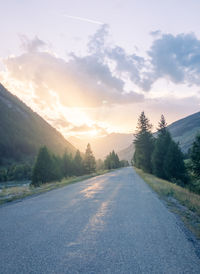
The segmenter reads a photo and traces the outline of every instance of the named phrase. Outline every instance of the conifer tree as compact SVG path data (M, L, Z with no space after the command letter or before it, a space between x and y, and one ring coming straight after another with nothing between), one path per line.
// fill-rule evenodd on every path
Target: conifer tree
M108 154L104 162L104 165L106 169L113 169L118 168L120 167L120 163L118 155L114 152L114 149L113 151L109 153L109 156Z
M83 174L83 160L82 158L79 150L77 150L74 158L74 174L77 176L79 176Z
M133 159L134 159L134 165L139 168L143 169L146 172L152 173L152 168L151 159L154 146L154 140L153 136L151 132L152 126L149 121L149 119L145 116L144 112L142 112L139 117L137 126L137 130L135 136L134 142L135 146L135 151Z
M96 168L96 163L94 155L93 157L93 152L92 152L90 144L88 143L85 154L84 161L84 169L86 174L89 174L95 172Z
M196 137L191 149L190 155L192 164L191 163L191 168L194 174L197 178L200 177L200 135L199 133Z
M63 177L62 166L62 159L61 157L56 155L52 155L52 170L49 170L49 171L51 175L51 179L52 181L56 180L60 181Z
M112 152L112 156L111 156L114 162L114 166L115 168L119 168L120 167L120 163L119 158L117 154L117 153L114 152L114 149Z
M163 166L164 164L164 159L165 159L168 148L172 140L171 136L167 129L167 124L163 115L162 115L158 125L157 139L156 138L154 150L152 156L152 165L153 173L157 176L161 178L166 179L165 171Z
M49 182L52 180L51 171L53 167L53 163L52 158L46 146L42 146L44 147L41 147L38 153L35 164L33 169L32 178L32 184L35 186L37 186L44 183Z
M62 159L62 168L63 176L66 177L70 176L75 175L74 172L75 172L74 169L74 163L72 155L67 153L67 151L65 151L65 152Z
M67 152L66 150L62 158L62 172L64 177L68 177L70 174L70 165L69 161L70 163L69 157L67 153Z
M163 166L165 173L166 179L173 181L178 184L184 186L184 184L186 184L188 179L187 176L186 168L185 167L183 158L183 154L180 149L178 144L176 143L172 140L170 143L166 156L164 160L164 164Z

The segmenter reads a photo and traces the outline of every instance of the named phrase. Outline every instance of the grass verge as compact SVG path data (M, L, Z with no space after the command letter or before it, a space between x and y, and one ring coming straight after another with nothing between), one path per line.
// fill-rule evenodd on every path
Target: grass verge
M0 193L0 204L13 201L15 200L24 198L33 195L39 194L58 188L66 186L73 183L78 182L97 176L102 175L110 171L106 170L103 170L92 174L75 177L71 177L62 179L60 182L56 182L48 183L42 185L38 187L28 186L19 186L7 188L3 188L1 192Z
M150 174L144 173L141 169L134 168L135 170L152 189L157 192L160 198L164 199L167 203L171 211L178 214L189 229L196 235L199 240L200 238L200 195L193 193L186 189L170 182L156 177Z

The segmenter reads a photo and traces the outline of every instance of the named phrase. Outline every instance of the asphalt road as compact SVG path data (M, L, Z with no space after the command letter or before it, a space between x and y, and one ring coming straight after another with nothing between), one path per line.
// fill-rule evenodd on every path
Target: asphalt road
M0 273L41 273L152 273L200 273L200 261L196 254L193 244L187 237L177 219L165 206L134 171L131 167L129 167L62 188L34 197L0 207Z

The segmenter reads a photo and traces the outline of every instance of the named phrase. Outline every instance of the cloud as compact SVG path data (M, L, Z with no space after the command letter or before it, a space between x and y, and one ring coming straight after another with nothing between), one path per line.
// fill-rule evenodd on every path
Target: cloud
M181 114L184 112L185 105L189 104L191 110L198 107L191 108L197 98L175 99L158 98L153 101L147 100L148 92L152 91L153 84L160 79L166 79L175 84L200 85L200 41L196 38L194 34L180 34L175 36L171 34L161 34L158 30L153 35L154 39L151 47L145 57L137 54L133 51L132 53L127 53L124 48L109 43L109 26L104 24L97 31L94 35L90 37L88 44L88 52L84 56L80 56L73 53L70 54L68 60L59 57L43 50L48 45L37 37L29 39L25 36L20 36L24 53L18 56L14 56L7 58L4 62L9 81L10 82L24 83L26 94L30 87L30 101L46 114L45 118L49 120L55 127L62 128L75 133L95 130L103 133L103 129L96 126L88 126L92 120L111 123L114 121L114 129L118 127L129 120L129 125L133 118L134 112L147 108L151 109L152 114L156 110L168 109L172 106L174 116L178 105ZM88 116L85 122L81 114L74 114L74 120L77 122L72 123L72 117L62 116L64 107L71 110L78 107L81 113L87 112ZM159 90L158 94L154 93L158 97L162 97L162 90ZM132 84L128 88L126 84L127 79ZM177 102L182 99L181 104ZM169 100L174 100L174 104ZM51 116L55 116L54 120ZM87 119L91 119L89 123Z
M148 52L153 69L154 81L160 78L166 78L170 79L174 83L184 83L184 82L188 85L200 85L200 40L198 40L194 34L190 33L188 34L179 34L175 36L171 34L164 34L158 39L154 41L151 48Z
M107 133L107 132L104 128L99 126L100 125L94 124L91 126L84 124L83 124L79 126L74 126L70 128L70 131L76 133L85 133L89 132L94 131L98 132L99 135L106 135Z
M83 57L79 57L72 53L68 62L49 53L37 50L39 47L46 44L39 39L33 39L33 41L28 41L26 37L26 49L29 51L19 56L7 58L4 62L11 77L21 81L31 83L34 87L36 97L38 97L51 103L53 103L56 98L52 98L51 91L57 94L59 100L64 106L73 107L96 107L105 104L111 105L114 104L127 104L131 102L137 102L143 100L143 95L138 94L133 91L126 92L124 89L124 80L114 76L108 65L100 59L98 53L90 54ZM101 43L95 39L96 43L100 46ZM105 30L105 26L101 29Z
M111 48L106 50L106 54L109 58L115 62L116 68L115 68L118 73L126 73L134 84L138 86L144 90L149 90L152 79L150 79L150 75L146 72L149 71L149 67L148 63L146 59L135 54L127 54L124 49L118 46L113 47L115 48Z
M25 81L32 81L38 94L42 92L42 96L48 96L49 89L55 90L64 104L71 106L94 107L104 103L111 104L121 104L142 101L143 97L142 92L151 90L152 86L158 79L163 78L168 79L174 83L186 83L188 86L200 84L200 40L197 39L194 34L180 34L175 36L171 34L161 34L159 30L150 32L155 38L150 49L147 53L147 57L140 56L136 53L128 54L123 48L116 45L112 46L107 43L109 36L109 25L103 24L94 35L90 37L88 44L88 54L84 56L78 56L71 52L69 61L59 58L42 50L46 43L37 37L31 40L22 35L20 37L25 53L20 56L9 58L5 61L6 66L11 75L16 78ZM138 87L141 92L137 93L131 89L125 89L125 81L128 79L134 86ZM67 95L73 91L74 100ZM49 88L44 88L44 82L47 87Z
M90 53L90 54L94 54L100 58L105 57L105 49L107 48L106 43L109 33L109 27L107 24L103 24L96 32L95 34L90 37L88 44L88 49Z
M26 51L27 52L35 52L39 50L39 49L44 47L45 45L46 47L46 43L45 42L41 40L36 36L31 40L25 35L19 35L20 41L21 41L21 45L22 49Z
M161 35L161 31L159 30L154 30L156 31L151 31L150 34L151 36L156 37Z

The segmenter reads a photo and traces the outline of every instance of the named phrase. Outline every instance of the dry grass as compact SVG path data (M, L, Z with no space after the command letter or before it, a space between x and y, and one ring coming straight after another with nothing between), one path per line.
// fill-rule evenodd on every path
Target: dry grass
M10 202L14 200L21 199L25 197L33 195L42 193L58 188L77 182L79 182L95 176L102 175L110 171L106 170L103 170L105 171L99 171L95 173L89 175L85 175L77 177L73 177L65 178L59 182L46 183L38 187L28 186L19 186L7 188L3 188L1 192L0 193L0 204L2 204L6 202Z
M156 177L150 174L144 173L142 170L135 168L136 171L151 188L156 192L157 192L160 197L166 200L172 211L179 214L187 226L195 233L198 238L200 238L200 195L193 193L186 189L170 182Z

